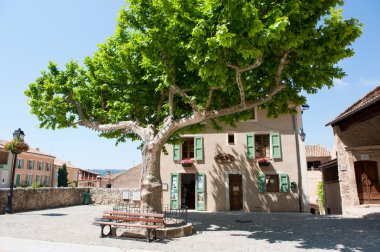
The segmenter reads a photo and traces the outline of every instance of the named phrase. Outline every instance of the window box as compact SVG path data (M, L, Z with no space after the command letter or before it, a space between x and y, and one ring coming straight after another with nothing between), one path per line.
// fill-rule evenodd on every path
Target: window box
M191 167L193 164L194 160L190 159L185 159L181 161L182 166L185 167Z
M256 160L260 167L261 166L269 166L270 164L270 160L266 158L261 158Z

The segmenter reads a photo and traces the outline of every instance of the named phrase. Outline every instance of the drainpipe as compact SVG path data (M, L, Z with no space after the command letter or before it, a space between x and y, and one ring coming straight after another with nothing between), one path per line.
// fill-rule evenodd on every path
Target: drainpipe
M300 158L299 139L298 135L298 131L296 127L296 121L294 113L292 116L292 120L294 133L296 145L297 160L298 174L298 181L299 199L299 210L302 214L303 210L303 206L302 201L303 197L302 180L301 163Z

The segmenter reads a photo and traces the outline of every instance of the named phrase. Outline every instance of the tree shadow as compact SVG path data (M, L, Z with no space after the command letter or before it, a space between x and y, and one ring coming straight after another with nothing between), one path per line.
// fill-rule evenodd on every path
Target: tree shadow
M344 218L337 216L316 216L307 214L291 213L256 213L234 212L212 213L190 212L189 215L190 220L193 224L195 231L202 232L229 231L231 237L238 236L244 236L248 239L263 240L271 244L285 242L297 242L296 247L302 249L329 249L343 251L378 251L380 244L380 221L354 218Z

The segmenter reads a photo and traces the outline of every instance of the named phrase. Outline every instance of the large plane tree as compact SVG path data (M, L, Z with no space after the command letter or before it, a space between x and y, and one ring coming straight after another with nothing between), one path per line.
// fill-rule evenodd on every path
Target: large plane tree
M344 5L342 0L322 0L316 1L292 0L131 0L120 11L115 33L104 42L93 55L86 58L83 65L71 60L63 70L53 63L49 63L48 68L26 91L31 109L41 122L40 127L52 129L83 126L100 131L101 136L124 141L128 138L141 141L143 168L141 195L143 204L151 206L157 211L161 211L162 194L160 172L160 155L165 143L178 142L180 132L200 130L206 120L216 127L222 122L231 124L249 114L249 110L257 106L265 108L270 116L292 112L290 104L297 105L306 102L299 92L315 93L324 86L332 87L334 78L342 78L346 74L336 64L341 60L354 54L351 45L361 34L360 24L354 19L343 20L341 10L334 7Z

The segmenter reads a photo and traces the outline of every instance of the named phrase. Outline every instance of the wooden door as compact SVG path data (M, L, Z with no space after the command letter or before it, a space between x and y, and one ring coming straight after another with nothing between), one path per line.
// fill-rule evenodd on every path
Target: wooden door
M355 169L355 173L358 193L360 204L380 204L380 188L378 170L376 161L357 161L354 165Z
M242 210L243 208L243 202L242 183L242 176L239 174L230 174L229 177L229 188L230 206L230 210Z

